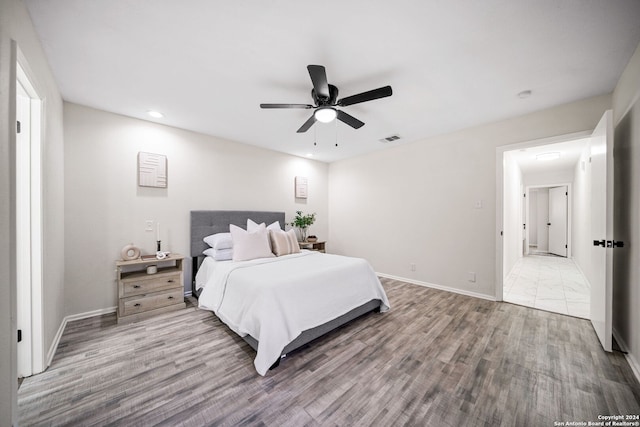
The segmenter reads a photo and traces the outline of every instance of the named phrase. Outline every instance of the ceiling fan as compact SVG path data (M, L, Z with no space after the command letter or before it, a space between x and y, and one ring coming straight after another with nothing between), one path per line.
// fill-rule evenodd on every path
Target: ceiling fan
M301 133L305 132L317 121L327 123L337 118L339 120L356 129L362 127L365 123L359 120L343 111L337 109L334 107L344 107L393 95L391 86L386 86L364 92L337 100L338 96L338 89L335 85L328 84L327 80L325 67L320 65L308 65L307 68L313 84L313 88L310 93L315 104L260 104L260 108L267 109L294 108L311 109L316 109L312 115L296 132Z

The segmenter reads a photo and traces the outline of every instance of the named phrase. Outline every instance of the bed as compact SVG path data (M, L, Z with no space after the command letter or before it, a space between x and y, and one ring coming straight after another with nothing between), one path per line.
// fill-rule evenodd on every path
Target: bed
M199 308L213 311L228 327L240 336L257 352L254 364L257 372L264 376L270 368L278 365L281 357L319 337L371 311L388 311L389 303L383 288L373 270L366 260L308 251L277 257L256 259L244 261L218 261L202 254L209 247L202 239L212 234L228 232L230 223L246 229L247 219L260 223L271 224L277 221L284 227L285 216L283 212L241 211L191 211L191 254L193 261L192 293L199 298Z

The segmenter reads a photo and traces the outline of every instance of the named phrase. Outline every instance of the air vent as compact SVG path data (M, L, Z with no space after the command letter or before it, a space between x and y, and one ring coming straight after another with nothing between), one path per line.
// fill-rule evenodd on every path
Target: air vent
M380 139L380 142L386 143L395 141L400 139L400 136L398 135L391 135L391 136Z

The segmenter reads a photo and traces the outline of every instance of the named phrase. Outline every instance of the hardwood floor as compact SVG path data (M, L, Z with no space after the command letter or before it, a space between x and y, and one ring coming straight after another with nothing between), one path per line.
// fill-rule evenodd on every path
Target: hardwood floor
M68 323L52 365L45 373L25 379L19 390L20 425L146 425L187 426L213 425L326 426L367 425L472 426L553 426L555 421L598 421L598 415L640 414L640 388L622 353L604 353L588 321L505 303L496 303L382 278L392 306L388 314L371 313L293 353L263 378L254 371L252 349L209 312L198 310L189 299L186 309L128 325L116 325L115 313Z

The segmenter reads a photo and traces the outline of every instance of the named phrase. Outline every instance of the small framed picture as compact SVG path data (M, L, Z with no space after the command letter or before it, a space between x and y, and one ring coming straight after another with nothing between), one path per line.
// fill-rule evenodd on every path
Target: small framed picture
M295 197L297 198L306 199L308 196L308 188L307 179L306 177L296 176L295 179Z
M138 152L138 184L142 187L146 187L167 188L167 158L165 155L142 152Z

